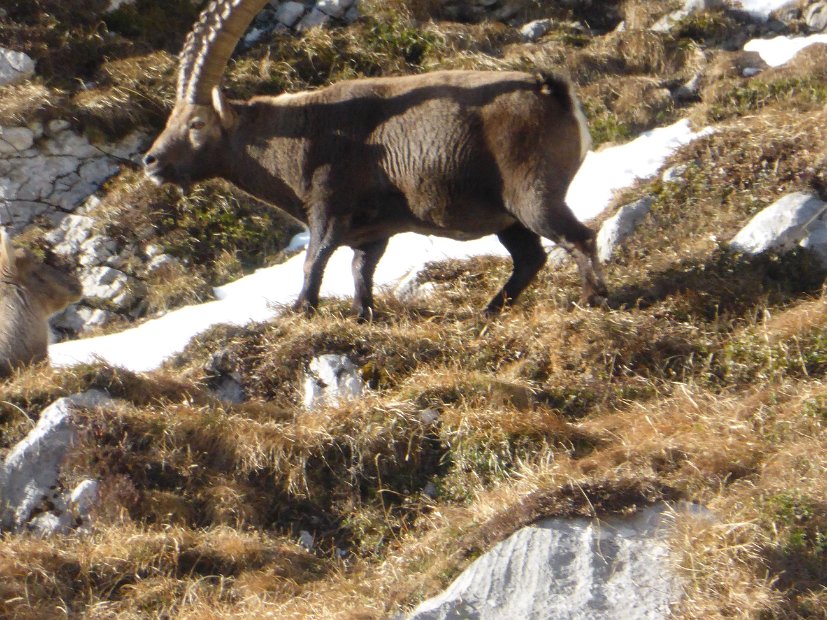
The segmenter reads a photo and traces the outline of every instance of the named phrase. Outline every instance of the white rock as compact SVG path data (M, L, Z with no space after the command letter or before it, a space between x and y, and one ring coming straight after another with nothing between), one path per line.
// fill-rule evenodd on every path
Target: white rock
M287 27L292 28L304 14L307 8L301 2L289 1L280 5L276 11L275 15L275 19L280 23Z
M123 311L131 308L138 299L143 296L144 290L142 284L119 270L106 266L95 266L85 271L80 279L83 291L83 295L86 299L107 302L112 305L114 309Z
M82 159L94 157L101 154L98 150L90 144L88 140L83 136L70 130L65 130L53 133L53 137L47 140L43 146L45 153L51 155L63 155L78 159Z
M632 203L623 206L610 218L604 222L597 235L597 248L598 258L603 262L608 262L618 245L622 243L631 235L651 209L654 200L650 197L645 197Z
M438 410L434 408L428 408L420 412L420 420L423 424L430 425L435 423L439 420L440 414Z
M34 74L35 68L35 63L27 54L0 47L0 85L5 85L14 84L27 79Z
M823 2L817 2L806 9L805 17L806 23L810 32L817 33L827 30L827 2L821 1Z
M28 523L28 529L38 536L43 538L51 536L65 534L70 531L72 523L72 518L70 514L66 513L45 512L37 515Z
M53 328L78 333L86 333L97 327L105 325L115 318L114 314L105 310L90 307L82 304L72 304L63 311L50 319L50 324Z
M491 620L526 618L544 618L557 620L612 619L658 620L670 617L670 609L681 597L680 583L673 568L665 536L668 529L663 507L652 507L630 518L608 518L604 520L554 518L523 528L479 558L458 577L444 593L424 602L413 611L408 620L444 620L456 618Z
M319 0L316 4L316 9L330 16L338 19L343 17L355 0Z
M436 284L432 282L421 282L418 280L419 270L413 270L398 281L394 288L393 293L396 298L404 303L408 303L425 300L437 290Z
M314 358L309 365L309 369L304 381L304 405L308 410L321 405L336 405L344 399L360 397L364 390L364 384L358 368L346 355L332 354L326 354Z
M92 236L95 222L93 218L87 216L77 215L69 215L63 219L59 227L49 232L45 237L47 241L53 245L54 252L62 256L74 256L78 254L83 243Z
M102 265L116 255L117 245L114 239L101 235L93 235L84 241L80 246L80 254L79 263L86 267Z
M303 17L296 27L299 32L305 32L313 28L326 26L330 21L331 17L325 13L315 8L313 10Z
M121 6L126 5L133 4L135 0L109 0L109 5L106 12L113 12L120 8Z
M676 164L678 165L671 166L664 171L661 178L664 183L675 183L683 181L686 172L688 168L688 166L684 164Z
M161 273L170 271L181 264L177 258L168 254L160 254L153 257L146 265L146 274L152 274Z
M811 194L799 192L786 195L754 216L738 233L730 242L731 249L750 254L758 254L767 250L786 251L791 249L809 234L808 228L827 208L827 204Z
M91 479L85 479L76 486L69 495L69 506L75 517L84 520L88 520L91 511L97 503L99 498L99 484L97 480Z
M553 20L549 19L539 19L527 23L520 27L519 32L523 39L530 42L535 41L550 31L553 25Z
M308 551L312 551L315 542L315 538L309 531L305 530L301 530L299 536L298 544Z
M10 154L24 151L32 147L35 139L33 131L27 127L0 127L0 154Z

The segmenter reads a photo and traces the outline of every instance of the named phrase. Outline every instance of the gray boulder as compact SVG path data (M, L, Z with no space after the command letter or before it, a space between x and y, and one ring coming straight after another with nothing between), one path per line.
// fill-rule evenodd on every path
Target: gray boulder
M771 250L782 252L791 250L809 235L811 225L827 210L827 204L810 193L799 192L786 195L754 216L737 234L730 242L731 249L752 255Z
M35 70L35 62L27 54L0 47L0 86L18 83L27 79L33 75Z
M287 27L290 28L294 27L305 13L306 9L305 5L300 2L290 1L282 4L278 7L275 14L275 18L278 22Z
M655 620L670 618L670 609L681 597L681 585L672 564L666 539L669 523L667 507L657 505L628 518L586 519L547 519L520 530L476 560L440 595L424 602L413 611L407 620L441 620L466 618L478 620L497 620L509 618L541 618L550 620L615 619Z
M539 19L527 23L520 27L519 32L523 39L528 42L534 42L550 31L553 25L553 20L549 19Z
M817 33L827 30L827 2L821 1L822 2L817 2L808 7L805 14L805 21L810 32Z
M305 15L296 27L299 32L305 32L314 28L323 27L330 23L331 17L327 14L315 8Z

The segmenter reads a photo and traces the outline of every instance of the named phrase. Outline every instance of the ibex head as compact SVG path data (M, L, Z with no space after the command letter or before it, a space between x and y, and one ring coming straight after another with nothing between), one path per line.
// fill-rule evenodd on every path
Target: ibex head
M48 316L61 310L71 303L78 301L82 291L80 283L76 277L39 261L33 253L23 248L14 248L11 238L5 230L0 230L0 279L5 284L17 287L21 290Z
M236 122L236 116L231 105L220 91L219 84L225 68L235 46L246 28L267 0L213 0L205 10L189 35L180 55L176 103L165 128L144 157L145 172L157 184L168 182L187 187L193 182L214 176L217 164L226 147L226 141Z

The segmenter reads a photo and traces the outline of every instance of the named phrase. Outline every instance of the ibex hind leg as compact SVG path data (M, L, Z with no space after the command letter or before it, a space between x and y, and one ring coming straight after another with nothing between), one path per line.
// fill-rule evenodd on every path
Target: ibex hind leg
M373 280L376 267L387 247L388 239L386 238L354 248L354 255L352 263L352 272L354 280L354 294L352 310L358 319L365 321L370 320L373 315Z
M540 211L535 217L528 218L527 227L536 233L552 240L565 249L574 259L581 275L582 289L581 302L590 305L602 305L608 294L602 269L596 251L596 234L576 218L566 203L562 202L556 204L555 208Z
M497 234L498 238L511 255L513 264L512 274L504 286L490 302L484 311L489 315L494 315L500 312L504 306L512 303L533 279L546 262L546 254L541 244L540 237L518 222Z

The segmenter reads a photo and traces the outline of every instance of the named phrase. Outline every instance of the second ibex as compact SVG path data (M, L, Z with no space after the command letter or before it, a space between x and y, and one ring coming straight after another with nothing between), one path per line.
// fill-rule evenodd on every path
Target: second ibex
M592 303L607 295L591 229L579 222L565 202L566 191L591 144L581 107L568 81L552 75L534 76L517 72L443 71L414 76L345 81L317 91L252 99L245 102L227 101L218 86L234 46L266 0L214 0L204 11L186 41L180 57L176 104L164 129L144 158L146 174L157 183L171 182L186 187L198 180L221 177L252 195L277 206L310 226L302 290L295 306L307 310L316 308L324 269L331 254L340 244L353 247L354 312L361 317L371 316L373 304L372 289L374 271L392 235L408 230L465 240L495 233L513 258L513 274L486 309L493 314L518 296L547 261L540 236L554 240L574 256L582 277L583 301Z

